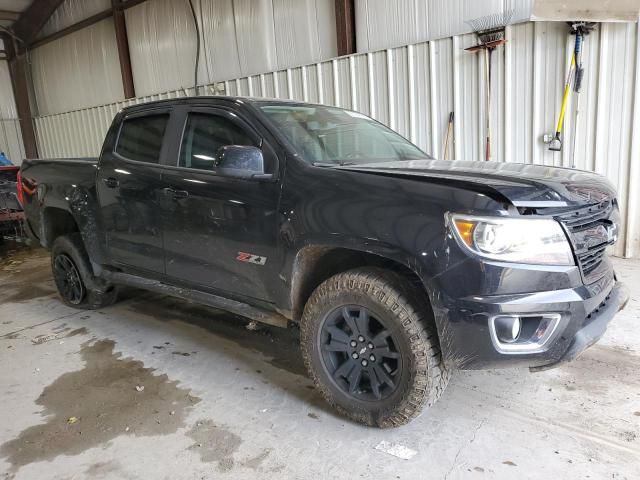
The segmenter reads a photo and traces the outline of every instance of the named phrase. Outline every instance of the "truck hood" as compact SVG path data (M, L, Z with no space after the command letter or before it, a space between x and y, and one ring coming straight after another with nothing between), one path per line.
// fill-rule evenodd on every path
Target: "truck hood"
M516 207L557 207L576 206L597 203L615 197L615 188L604 176L576 169L517 163L479 162L432 160L411 160L406 161L380 162L339 167L340 169L372 174L405 177L438 183L459 184L486 193L493 193L505 198Z

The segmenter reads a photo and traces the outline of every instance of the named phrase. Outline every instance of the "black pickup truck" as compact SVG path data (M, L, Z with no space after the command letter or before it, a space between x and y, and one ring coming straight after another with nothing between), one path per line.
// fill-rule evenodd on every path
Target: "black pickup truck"
M51 251L53 274L63 302L81 308L100 308L116 301L118 285L134 286L218 307L255 320L281 326L298 323L304 361L321 394L342 413L358 421L384 427L405 424L440 397L453 369L481 369L510 366L542 370L573 359L602 336L608 323L629 297L616 277L606 251L617 239L619 217L615 191L602 176L582 171L525 164L434 160L401 136L360 113L322 105L235 97L195 97L130 106L116 115L98 159L28 160L23 164L19 186L30 232Z

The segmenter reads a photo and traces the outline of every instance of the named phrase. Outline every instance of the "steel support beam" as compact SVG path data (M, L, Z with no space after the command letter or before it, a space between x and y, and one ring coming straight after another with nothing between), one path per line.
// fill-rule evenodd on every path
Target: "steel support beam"
M99 22L112 16L112 10L108 9L85 19L77 23L44 37L35 40L29 44L29 48L32 49L46 44L70 34Z
M27 80L27 70L28 68L26 54L17 50L16 41L5 35L3 38L8 59L9 69L13 90L15 102L20 124L26 158L38 158L38 153L36 136L29 98L29 90Z
M135 97L135 91L133 79L129 48L126 25L124 13L122 0L112 0L113 19L114 21L117 46L124 93L125 98L131 98Z
M20 12L17 12L5 10L0 10L0 20L13 22L17 21L20 16Z
M348 55L356 53L355 11L354 0L335 0L335 9L337 40L338 56Z
M61 30L33 41L29 44L29 48L35 48L46 44L87 27L113 16L115 11L123 11L144 2L148 0L128 0L120 3L116 9L112 8L107 9Z
M30 44L56 9L61 5L64 0L35 0L20 16L12 26L12 30L15 35L22 40L23 44L19 46L21 51L24 45Z

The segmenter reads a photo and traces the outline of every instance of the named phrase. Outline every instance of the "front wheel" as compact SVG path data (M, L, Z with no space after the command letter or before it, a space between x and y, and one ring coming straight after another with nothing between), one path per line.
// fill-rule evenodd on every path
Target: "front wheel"
M115 286L107 284L94 276L80 234L75 233L59 237L54 241L51 251L51 261L53 277L60 296L64 303L74 308L87 309L97 309L113 304L117 299L117 290Z
M429 305L418 297L413 286L397 274L386 270L374 268L362 268L338 274L322 283L314 292L306 305L301 323L301 346L306 366L318 389L329 403L347 417L368 425L386 427L403 425L419 415L425 405L430 406L438 399L448 383L449 372L444 365Z

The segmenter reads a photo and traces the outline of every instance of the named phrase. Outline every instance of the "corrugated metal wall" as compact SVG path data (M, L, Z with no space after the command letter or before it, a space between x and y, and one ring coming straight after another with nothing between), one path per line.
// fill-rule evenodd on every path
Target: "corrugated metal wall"
M12 162L18 165L20 164L25 154L22 140L20 127L14 99L12 86L9 71L8 62L4 60L0 60L0 148Z
M584 59L587 75L580 100L580 113L577 132L575 161L572 161L573 105L569 108L564 152L551 153L542 142L543 133L553 133L572 42L564 23L530 22L507 27L508 43L493 56L493 132L495 160L575 167L605 174L618 188L622 213L626 219L617 251L619 255L640 256L639 214L636 208L640 183L640 83L638 37L638 24L602 24L586 41ZM454 159L483 160L482 126L484 119L483 93L484 81L481 58L463 50L477 41L474 35L468 34L450 38L339 58L324 62L240 78L209 86L208 92L299 99L351 108L373 116L406 136L436 157L440 157L450 111L455 111ZM120 103L36 119L42 155L51 157L97 155L104 134L114 113L130 102ZM186 95L190 92L181 90L139 99L135 102Z
M334 0L192 0L200 29L201 49L199 61L198 85L326 59L337 55L334 7ZM136 93L145 95L192 86L194 82L194 64L196 52L196 32L188 1L155 0L146 2L125 11Z
M217 81L328 59L337 55L334 0L193 0L200 32L201 48L197 83L204 85ZM106 19L94 25L34 49L31 58L36 103L41 116L124 99L113 21ZM149 0L125 11L135 90L141 96L193 86L197 37L189 2L185 0ZM66 0L54 13L41 32L41 36L53 33L108 8L111 0Z
M41 38L59 31L101 12L106 10L111 7L111 0L64 0L47 21L37 36Z
M494 16L509 19L506 23L517 23L529 20L535 0L359 0L355 0L357 48L361 53L468 33L474 31L468 22L481 17Z
M114 24L111 19L107 19L37 48L30 52L31 71L35 95L36 111L42 115L68 111L91 105L117 101L124 98L115 34Z

